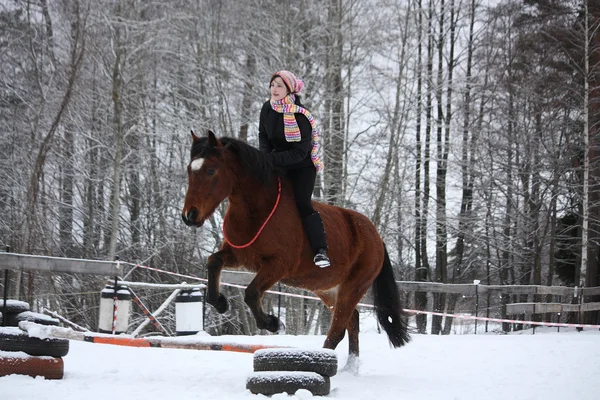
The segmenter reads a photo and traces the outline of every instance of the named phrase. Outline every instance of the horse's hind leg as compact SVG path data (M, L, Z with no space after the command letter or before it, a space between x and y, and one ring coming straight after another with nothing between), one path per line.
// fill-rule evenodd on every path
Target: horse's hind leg
M228 307L228 303L226 297L219 291L221 271L225 265L232 265L235 263L235 259L229 250L224 249L217 252L208 257L207 263L208 279L207 287L206 302L214 306L219 313L223 313L227 311Z
M347 361L345 365L342 370L354 374L358 374L359 368L359 312L355 308L348 323L347 327L349 343L349 353Z
M353 313L351 317L347 326L347 329L349 337L349 353L350 357L359 357L359 330L360 332L359 323L359 313L357 309L354 309Z
M346 329L348 331L349 345L349 354L358 358L359 352L359 315L358 310L354 309L351 317L348 322ZM324 291L316 291L314 292L322 301L327 307L330 310L335 314L335 310L337 294L337 290L332 292Z
M334 309L332 321L327 337L324 343L324 348L335 349L339 343L344 337L346 328L349 334L349 347L350 355L358 356L359 350L358 340L359 328L359 315L356 306L360 300L368 290L368 286L363 283L349 282L347 281L339 286L337 299Z

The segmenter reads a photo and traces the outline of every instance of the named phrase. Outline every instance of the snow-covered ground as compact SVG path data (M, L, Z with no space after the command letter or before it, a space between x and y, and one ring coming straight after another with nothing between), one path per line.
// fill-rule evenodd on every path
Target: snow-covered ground
M555 328L541 328L533 335L531 331L508 335L490 334L435 336L413 335L412 342L400 349L390 349L386 336L371 330L361 334L361 355L358 374L341 371L331 379L331 398L354 400L405 399L432 400L466 399L471 400L562 399L600 400L600 332L589 330L580 333L562 328L559 334ZM265 398L251 393L245 388L246 379L252 372L252 354L231 352L127 347L71 341L69 354L64 358L65 374L63 380L48 380L13 375L0 378L0 400L7 400L91 400L124 399L131 400L240 399ZM215 338L199 334L199 340L279 345L316 349L321 347L324 337L283 335L246 337L234 336ZM277 394L272 399L305 399L313 396L308 391L300 390L295 395ZM336 350L341 368L347 362L347 339Z

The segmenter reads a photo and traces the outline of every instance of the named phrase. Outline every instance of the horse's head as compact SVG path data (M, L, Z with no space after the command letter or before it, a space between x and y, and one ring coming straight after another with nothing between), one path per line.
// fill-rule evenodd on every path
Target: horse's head
M223 154L225 148L212 131L208 131L207 138L200 138L192 132L191 160L187 167L188 179L188 187L182 212L183 221L189 226L201 227L207 218L211 216L219 204L230 194L232 187L230 172L227 168Z

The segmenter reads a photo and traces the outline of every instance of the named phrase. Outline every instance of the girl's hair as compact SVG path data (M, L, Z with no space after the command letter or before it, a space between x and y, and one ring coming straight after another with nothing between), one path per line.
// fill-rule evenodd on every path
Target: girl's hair
M282 78L282 80L288 92L288 94L291 93L291 89L285 81L280 75L273 75L270 80L269 84L269 88L270 87L273 81L277 78Z

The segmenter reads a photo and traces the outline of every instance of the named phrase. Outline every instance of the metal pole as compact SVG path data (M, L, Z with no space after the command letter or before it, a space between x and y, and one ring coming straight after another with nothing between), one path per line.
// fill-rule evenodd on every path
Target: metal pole
M6 326L7 314L7 306L8 286L9 270L7 269L5 270L4 279L4 284L3 305L3 311L2 326Z
M2 326L6 326L7 314L7 301L8 293L9 279L8 281L9 275L9 271L7 268L5 271L4 278L3 309L3 313ZM6 248L6 252L9 252L10 249L8 245Z
M582 284L579 291L576 285L575 289L575 293L578 299L578 323L581 324L583 323L582 313L581 306L582 308L583 296L583 285ZM583 331L583 327L576 327L576 330L579 332Z
M475 330L474 334L476 335L477 333L478 321L477 316L478 318L479 299L478 289L480 282L479 280L474 280L473 282L475 285L476 298L475 311Z
M118 296L117 289L118 281L118 277L115 276L114 283L114 287L113 308L113 317L112 330L112 334L115 335L116 334L117 316L118 308L117 310L118 302Z
M282 284L278 283L278 293L279 291L278 298L278 319L281 319L280 313L281 309L281 285Z
M206 289L207 291L206 285L203 290L203 297L202 301L203 305L202 320L202 330L205 331L206 315Z
M114 280L114 284L113 309L113 317L112 330L112 334L115 335L116 333L117 318L118 308L117 310L118 304L118 276L115 276ZM119 256L115 256L115 261L119 262Z

